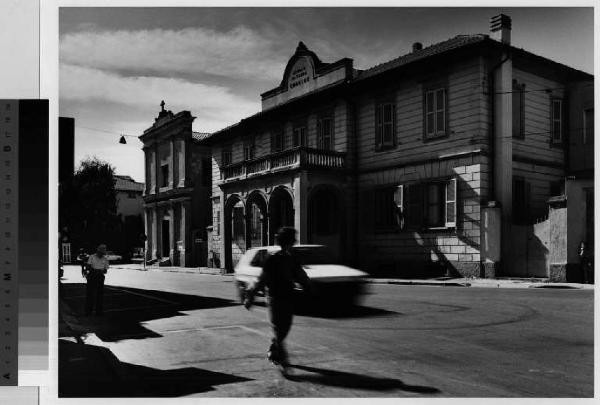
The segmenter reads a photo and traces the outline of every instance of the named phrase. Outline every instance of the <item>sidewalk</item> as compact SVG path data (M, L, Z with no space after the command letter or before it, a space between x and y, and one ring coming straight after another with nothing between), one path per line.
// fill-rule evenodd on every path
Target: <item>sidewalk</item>
M470 278L457 278L439 277L441 278L421 279L379 278L367 278L368 283L377 284L411 285L447 287L468 287L491 288L544 288L567 289L594 289L594 284L570 283L555 283L543 278L500 278L492 279ZM145 271L154 271L186 273L205 274L228 277L234 276L232 273L224 273L222 269L204 267L192 268L186 268L173 266L169 267L147 266ZM111 269L122 269L144 271L142 264L116 264L111 266Z

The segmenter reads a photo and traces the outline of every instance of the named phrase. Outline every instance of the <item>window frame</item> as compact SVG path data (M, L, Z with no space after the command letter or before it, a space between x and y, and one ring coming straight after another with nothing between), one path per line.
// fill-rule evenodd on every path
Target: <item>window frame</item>
M255 139L253 136L249 138L244 140L243 148L244 160L245 161L253 160L255 157Z
M223 147L221 151L221 158L222 166L228 166L232 164L233 163L232 158L233 158L232 149L230 145ZM228 157L226 160L226 156Z
M555 146L562 145L564 141L564 134L565 116L564 111L565 109L564 98L560 97L550 97L550 143ZM560 117L557 119L555 116L555 103L560 103ZM556 138L555 125L558 121L559 136L560 137Z
M456 177L447 177L436 179L430 179L426 181L404 184L403 187L403 205L402 220L404 225L403 229L432 230L451 230L457 228L459 195L458 190L458 183ZM430 187L438 187L438 196L437 207L439 218L438 222L434 224L428 222L428 209L430 205L428 192ZM449 190L453 189L454 193L450 196ZM452 215L453 218L449 218L449 208Z
M335 138L334 134L335 130L335 122L333 114L325 114L317 118L317 149L324 150L335 151L334 146ZM323 122L329 122L329 133L326 138L323 132ZM327 139L330 147L326 147L325 142Z
M448 89L447 83L440 82L423 87L423 137L424 141L434 140L446 137L450 132L449 127ZM443 108L440 109L438 105L438 99L437 95L441 90L443 93ZM444 126L443 130L438 129L438 113L443 112L443 118L441 121ZM429 111L428 98L431 93L433 100L432 111ZM430 131L428 119L431 114L433 118L433 131Z
M306 123L295 123L292 128L292 147L307 147L307 127Z
M394 100L390 99L376 101L375 108L375 146L376 150L384 150L392 148L396 146L397 116L396 104ZM389 107L391 121L386 122L385 117L386 107ZM386 130L386 125L390 127L390 138L386 140L385 138Z
M285 150L285 133L283 128L278 128L280 129L273 130L271 133L271 151L272 153L276 153L281 152Z
M169 186L169 163L164 163L166 164L161 164L161 173L160 171L161 177L161 183L160 188L165 188Z

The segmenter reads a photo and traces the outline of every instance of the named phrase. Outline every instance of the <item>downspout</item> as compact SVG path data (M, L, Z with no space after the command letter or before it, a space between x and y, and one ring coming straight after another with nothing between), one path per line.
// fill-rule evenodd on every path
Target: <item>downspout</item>
M510 46L509 49L505 57L496 64L492 66L488 73L488 90L490 110L490 118L488 122L489 129L488 134L489 152L489 156L491 171L491 175L489 178L489 182L488 201L497 201L496 195L495 184L495 132L494 126L495 122L495 104L494 100L495 94L495 82L494 77L495 71L511 58L510 51Z

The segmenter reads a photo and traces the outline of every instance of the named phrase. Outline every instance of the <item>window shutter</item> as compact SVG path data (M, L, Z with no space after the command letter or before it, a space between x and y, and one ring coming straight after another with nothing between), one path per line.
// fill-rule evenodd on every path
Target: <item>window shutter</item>
M396 145L396 104L393 104L392 107L392 138L391 143L392 145Z
M452 178L446 183L445 204L446 217L445 224L446 227L456 227L456 223L457 195L457 185L456 178Z
M412 228L420 228L423 224L423 189L420 184L417 184L404 187L404 192L406 196L407 205L405 207L405 226L408 226Z
M404 224L405 226L404 219L404 185L398 185L394 193L395 215L396 224L398 225L400 229L404 229Z
M375 124L376 122L375 129L376 133L375 136L376 146L379 146L378 147L382 145L383 137L383 113L382 111L383 109L381 104L377 105L376 106L376 113Z
M426 91L426 117L425 121L426 129L426 135L433 135L435 132L435 125L434 96L434 92L430 91Z

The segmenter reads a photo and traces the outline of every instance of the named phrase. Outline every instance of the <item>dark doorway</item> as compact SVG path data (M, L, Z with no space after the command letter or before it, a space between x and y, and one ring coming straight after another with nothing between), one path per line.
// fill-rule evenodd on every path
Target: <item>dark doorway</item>
M281 188L274 191L269 201L269 242L272 246L275 242L274 237L278 230L280 228L284 226L294 226L294 210L293 201L290 193Z
M308 243L327 245L335 257L339 259L342 253L341 248L342 228L341 224L344 213L344 207L337 195L336 191L327 187L321 187L316 189L310 194L308 204Z
M168 220L163 220L162 223L162 247L161 251L162 257L169 257L170 255L170 221Z

